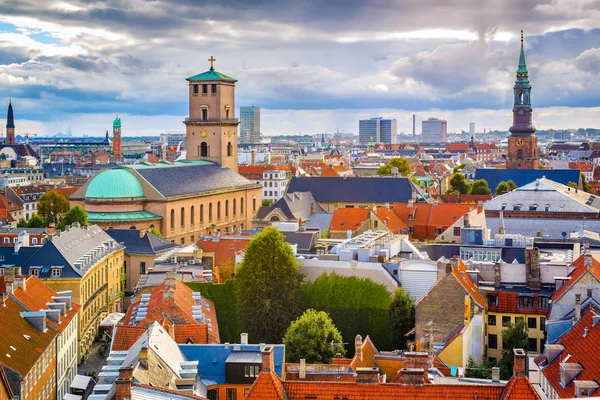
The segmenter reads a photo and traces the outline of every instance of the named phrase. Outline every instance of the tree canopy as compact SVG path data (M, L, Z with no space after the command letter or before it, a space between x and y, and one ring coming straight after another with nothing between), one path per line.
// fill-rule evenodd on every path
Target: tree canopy
M390 175L392 172L392 168L398 168L398 173L401 175L408 175L412 172L412 168L411 168L409 163L406 159L402 158L391 158L387 165L380 167L377 171L377 175Z
M308 309L297 319L291 324L283 338L283 342L286 346L286 356L288 362L297 362L301 359L305 359L307 363L330 363L333 357L343 357L346 352L344 348L342 336L327 313L322 311L317 311L313 309Z
M236 275L239 291L239 299L245 326L253 342L279 343L289 325L300 313L300 289L303 277L299 272L299 266L290 245L284 241L284 235L276 228L268 227L252 239L246 248L244 258L237 271Z
M511 180L505 181L501 181L497 186L495 190L496 195L498 195L509 192L517 188L517 186L512 179Z
M70 225L77 221L82 226L88 224L88 215L86 211L79 205L75 205L75 206L69 209L62 217L58 227L60 229L64 229L65 226Z
M396 288L392 301L388 310L389 321L392 338L392 343L395 349L405 349L407 346L407 339L405 334L415 326L415 308L414 303L410 297L409 293L401 288Z
M17 224L17 228L43 228L47 227L47 224L45 220L39 214L35 213L33 213L28 221L24 219L26 218L21 217L18 222Z
M502 356L500 362L500 369L501 379L510 379L513 373L513 349L520 348L526 351L529 349L528 336L528 329L524 318L517 318L515 324L509 323L506 328L502 332Z
M474 181L471 185L470 190L470 194L477 195L487 195L491 194L491 191L488 184L486 180L482 179L479 179Z
M586 192L590 192L592 188L592 186L587 183L585 176L582 172L581 174L581 178L583 190Z
M38 214L49 224L58 224L62 215L66 213L69 209L69 201L61 194L55 191L48 191L39 198L38 205Z
M464 174L457 172L452 175L450 182L451 187L448 191L448 193L468 194L470 189L470 185L466 180Z

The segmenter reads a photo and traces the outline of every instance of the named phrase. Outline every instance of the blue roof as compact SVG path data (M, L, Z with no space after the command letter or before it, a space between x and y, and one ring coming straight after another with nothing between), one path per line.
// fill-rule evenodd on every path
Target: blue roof
M314 199L318 202L343 202L366 203L391 203L398 202L405 203L409 200L413 199L413 192L418 191L409 179L404 177L392 178L388 177L384 178L368 177L292 177L287 193L302 192L311 192Z
M210 380L220 384L226 383L226 373L225 364L227 359L233 351L234 346L239 346L242 351L261 351L262 346L257 344L242 345L222 344L180 344L179 348L188 361L198 361L198 374L203 381ZM285 347L282 343L277 345L268 345L273 347L273 352L275 368L275 373L282 378L282 371L284 363Z
M23 266L29 258L30 258L42 248L40 247L21 247L17 253L14 252L14 246L8 246L6 247L0 247L0 256L3 260L0 264L0 266L4 267L9 266Z
M53 242L47 242L31 257L26 261L22 267L22 273L28 276L30 267L43 267L38 277L42 279L51 278L50 266L60 266L64 267L59 278L80 278L81 276L73 269L69 263L55 246Z
M550 180L566 185L570 182L574 182L579 183L580 177L580 170L536 169L525 170L507 169L498 169L488 168L486 169L477 169L475 175L475 179L485 179L493 192L497 185L503 181L513 180L517 187L521 187L538 179L544 177Z
M157 236L150 232L146 232L142 238L140 238L140 231L131 229L119 229L109 228L106 232L119 243L124 243L125 247L125 254L149 254L153 255L157 253L177 246L176 244Z

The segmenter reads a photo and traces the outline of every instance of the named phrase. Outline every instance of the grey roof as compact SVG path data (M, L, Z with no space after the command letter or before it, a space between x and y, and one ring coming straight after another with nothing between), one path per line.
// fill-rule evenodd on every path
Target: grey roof
M292 244L297 244L298 251L305 253L311 251L317 238L316 239L317 231L307 231L305 232L282 232L285 237L285 242Z
M562 238L562 232L570 233L579 231L582 229L600 232L600 220L560 219L534 218L510 218L504 217L505 232L511 234L519 234L531 237L535 237L540 230L542 236L554 238ZM486 217L487 227L493 232L497 232L499 219L494 217Z
M171 248L177 247L177 245L150 232L144 232L143 237L140 237L140 230L124 229L118 229L110 228L105 232L119 243L125 243L125 254L144 254L153 255L162 252Z
M548 212L557 213L571 213L598 214L600 211L600 198L585 192L571 188L565 185L542 178L518 188L510 192L492 199L484 203L484 209L487 211L499 211L503 209L510 211L529 211L531 207L536 206L535 212L540 213L545 213L548 207ZM515 210L515 207L520 208L520 210Z
M309 228L318 228L322 231L328 230L329 228L332 217L332 213L319 212L321 213L317 213L311 214L309 218L305 221L304 227Z
M213 163L191 163L179 162L172 165L166 165L158 164L144 168L134 168L134 170L164 197L169 197L193 194L215 190L248 187L256 186L256 184L248 180L232 170Z
M316 201L321 202L343 202L366 203L382 203L407 202L415 197L417 193L423 197L423 193L408 178L402 177L387 178L369 177L292 177L287 193L304 192L311 192Z
M249 363L262 364L262 356L260 351L232 351L226 359L226 363Z

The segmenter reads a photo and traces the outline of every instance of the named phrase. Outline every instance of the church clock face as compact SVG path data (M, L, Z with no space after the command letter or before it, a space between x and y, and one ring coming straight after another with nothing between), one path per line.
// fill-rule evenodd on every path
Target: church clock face
M520 138L516 140L516 144L518 147L522 147L524 144L524 140Z
M204 138L208 136L208 132L207 134L206 130L202 130L199 135L200 135L201 138Z

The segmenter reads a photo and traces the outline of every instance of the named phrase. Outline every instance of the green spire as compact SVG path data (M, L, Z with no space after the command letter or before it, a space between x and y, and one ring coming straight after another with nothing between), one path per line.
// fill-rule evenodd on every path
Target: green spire
M116 127L120 128L121 126L121 121L119 117L116 117L114 121L113 122L113 128L118 128Z
M528 72L526 64L524 51L523 42L523 32L521 29L521 46L519 63L517 71L517 78L528 78Z

